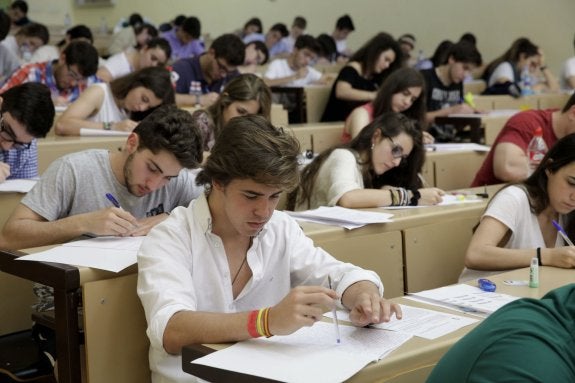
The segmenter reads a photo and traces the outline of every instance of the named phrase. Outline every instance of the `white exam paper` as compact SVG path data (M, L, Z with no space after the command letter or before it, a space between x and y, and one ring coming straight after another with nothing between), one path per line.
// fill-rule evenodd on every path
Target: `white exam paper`
M100 269L114 272L118 272L136 263L137 259L137 252L144 238L145 237L99 237L86 240L72 242L44 251L16 258L19 260L28 261L34 261L53 262Z
M478 319L421 308L404 305L400 305L402 310L402 319L400 320L393 316L389 322L371 325L370 327L375 328L398 332L431 340L445 335L464 327L479 321ZM342 320L349 321L349 311L338 311L338 319ZM331 312L328 312L323 315L331 317Z
M338 206L330 207L323 206L316 209L296 212L286 211L286 213L296 219L298 219L343 227L347 225L363 225L375 223L382 223L391 222L392 214L379 212L364 211L356 209L349 209Z
M472 143L435 143L426 145L426 148L429 149L440 152L447 151L472 151L485 152L489 152L490 148L489 146Z
M465 284L457 284L410 294L405 298L424 302L429 304L469 313L482 315L487 315L492 313L501 307L519 298L514 296L493 292L486 292L476 287Z
M192 363L224 369L286 382L309 382L326 383L341 382L351 377L369 363L380 359L410 339L409 335L375 329L359 328L340 324L341 344L336 344L333 323L319 321L311 327L305 327L288 336L276 336L269 338L260 338L239 342L227 348L197 359Z
M0 183L0 192L11 192L26 193L30 191L36 183L38 181L35 179L10 179Z
M132 132L125 131L107 130L99 129L85 128L81 128L80 131L80 136L127 136Z

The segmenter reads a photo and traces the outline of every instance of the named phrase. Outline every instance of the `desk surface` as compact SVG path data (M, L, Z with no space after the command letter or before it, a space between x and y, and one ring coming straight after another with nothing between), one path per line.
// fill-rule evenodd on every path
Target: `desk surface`
M446 351L463 336L477 325L471 325L434 340L430 340L414 337L382 360L368 365L347 382L407 382L412 383L420 381L424 381L435 365ZM508 286L503 283L504 280L523 280L528 279L529 269L525 268L511 271L490 277L497 285L497 291L512 295L531 298L540 298L551 290L575 281L575 270L546 267L540 267L540 288ZM235 372L196 365L190 363L195 359L229 345L191 345L184 347L182 355L184 371L204 379L215 381L220 381L224 380L242 382L270 382L267 380L252 376L241 376ZM413 306L432 308L426 304L412 301L402 297L393 299L396 302ZM434 310L450 312L449 310L433 307Z
M430 224L442 219L449 219L455 216L462 217L478 217L485 208L489 199L484 199L483 201L475 203L456 204L452 205L423 207L419 208L393 209L378 208L365 210L389 213L393 214L392 222L380 224L372 224L361 228L362 234L367 233L373 233L387 231L401 230L412 227ZM300 222L300 225L304 230L306 234L321 237L327 235L332 235L336 232L345 232L345 235L353 235L360 233L357 229L351 231L340 227L309 222ZM503 185L491 185L486 188L490 199ZM484 191L483 187L465 189L463 190L480 193Z

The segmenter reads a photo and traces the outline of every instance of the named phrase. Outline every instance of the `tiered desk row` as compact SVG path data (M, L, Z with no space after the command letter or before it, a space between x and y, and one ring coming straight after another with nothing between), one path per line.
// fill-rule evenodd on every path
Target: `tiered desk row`
M55 327L58 334L59 382L80 382L80 342L83 335L85 346L86 376L88 382L150 382L147 355L148 342L145 332L146 325L142 308L136 294L137 267L132 267L119 274L58 264L15 261L16 253L0 252L0 293L2 297L0 335L28 328L32 325L30 304L34 302L31 290L31 280L55 287L56 305ZM338 258L376 271L383 279L386 287L385 296L389 298L401 297L406 292L412 292L445 285L456 282L463 265L463 256L472 231L488 201L484 200L477 203L392 211L394 222L368 226L351 231L336 227L310 223L301 223L304 230L314 241ZM415 339L379 363L369 365L356 377L356 381L373 381L376 377L386 381L422 381L437 360L467 329L463 329L444 339L432 342ZM482 161L484 154L472 152L430 152L427 157L424 173L428 183L448 190L466 187ZM41 172L55 159L68 153L89 148L104 148L115 151L125 142L125 137L50 137L39 141L39 160ZM300 141L303 149L313 149L317 152L339 142L343 123L329 124L311 124L289 127ZM22 195L8 193L1 196L0 225L2 225ZM560 274L562 270L543 268L541 285L547 290L557 285L557 281L547 275ZM560 107L567 98L545 98L540 96L536 105L544 107ZM82 295L83 323L79 323L77 315L78 288ZM413 370L410 380L400 380L406 370ZM530 290L520 294L534 293L540 296L544 293L541 287L538 291ZM495 186L488 188L490 198L499 187ZM81 326L85 330L82 335L77 331ZM562 282L566 277L560 275L557 280Z

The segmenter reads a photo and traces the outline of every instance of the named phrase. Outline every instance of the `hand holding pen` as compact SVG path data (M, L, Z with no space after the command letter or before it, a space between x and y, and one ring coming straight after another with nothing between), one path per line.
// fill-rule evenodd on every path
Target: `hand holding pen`
M115 206L113 208L103 209L82 215L86 218L82 221L82 227L85 227L85 231L97 235L130 235L131 232L137 228L137 222L136 218L122 208L116 198L112 194L108 193L104 196Z
M551 266L565 268L575 268L575 246L561 225L557 221L553 220L552 223L553 225L567 245L568 246L562 246L540 249L541 258L546 257L540 260L541 265L546 266Z

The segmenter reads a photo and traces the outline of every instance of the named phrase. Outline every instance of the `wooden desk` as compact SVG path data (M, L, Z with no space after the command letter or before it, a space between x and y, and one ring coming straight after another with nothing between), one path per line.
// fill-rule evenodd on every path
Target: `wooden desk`
M38 139L38 153L39 173L42 174L53 161L67 154L89 149L104 149L112 151L117 151L123 146L127 138L126 136L112 136L92 137L70 136L50 136L42 139Z
M295 105L294 110L289 112L289 123L292 124L319 122L329 99L329 95L331 91L331 85L309 85L302 87L278 86L269 87L273 94L282 95L286 95L291 98Z
M344 123L342 122L328 122L324 123L291 124L290 123L289 128L298 140L302 151L309 150L319 153L341 143L341 136L343 131Z
M427 175L423 174L430 185L446 190L450 190L468 188L471 184L476 173L483 163L488 152L470 151L438 151L434 152L427 152L425 163L432 168L427 168Z
M300 222L301 227L317 246L323 247L336 258L374 269L380 276L384 283L387 297L401 296L405 292L414 292L456 283L463 268L465 252L472 234L472 229L478 222L488 200L475 203L396 210L377 209L367 209L371 211L387 212L393 214L393 222L370 225L351 231L339 227L308 222ZM398 246L391 248L394 242L390 242L377 246L377 240L383 233L402 233L403 273L402 278L396 274L398 267L396 263L391 263L391 271L387 267L388 259L383 259L381 255L387 251L396 250ZM490 198L503 185L491 185L487 189ZM371 245L365 248L358 245L362 240ZM481 193L483 188L469 189ZM355 249L363 249L369 253L365 254ZM403 287L399 285L403 279ZM383 253L378 253L381 248Z
M414 337L389 355L378 362L369 364L346 382L353 383L381 382L394 383L413 383L424 382L437 363L449 348L477 325L475 324L463 328L434 340L427 340L422 338ZM540 272L540 288L509 286L502 284L505 279L528 279L529 269L525 268L504 273L490 277L497 285L497 292L523 297L534 298L540 298L551 290L572 282L575 276L575 270L541 267ZM184 371L201 378L211 381L260 382L271 382L258 377L240 374L232 371L191 364L193 360L230 345L224 345L192 345L184 347L182 351L183 367ZM452 312L449 310L431 306L403 298L394 298L395 302L412 306L431 308L437 311Z
M121 383L126 382L150 382L147 356L149 343L145 333L146 323L143 311L136 293L136 266L132 266L118 274L94 269L53 263L17 261L17 257L26 253L0 250L0 271L31 281L41 283L54 288L55 316L55 327L57 342L58 377L60 383L77 383L82 381L78 308L81 292L83 296L83 311L86 354L87 382ZM27 300L20 305L30 305Z

